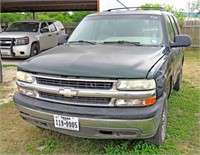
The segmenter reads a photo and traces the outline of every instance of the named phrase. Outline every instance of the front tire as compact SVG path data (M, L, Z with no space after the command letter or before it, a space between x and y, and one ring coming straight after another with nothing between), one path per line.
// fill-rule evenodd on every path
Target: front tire
M173 89L177 91L181 90L182 84L182 68L178 76L178 78L175 84Z
M39 48L38 44L33 44L31 48L30 57L32 57L38 54L39 52Z
M162 114L162 117L157 131L155 135L152 137L144 140L145 142L149 144L153 144L157 146L159 146L163 144L166 137L167 123L167 121L168 107L167 96L164 103Z

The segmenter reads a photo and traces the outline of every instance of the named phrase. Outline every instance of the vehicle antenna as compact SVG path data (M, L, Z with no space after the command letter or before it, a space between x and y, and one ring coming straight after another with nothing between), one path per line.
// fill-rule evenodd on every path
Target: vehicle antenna
M123 4L123 3L118 0L116 0L116 1L126 8L128 10L130 9Z

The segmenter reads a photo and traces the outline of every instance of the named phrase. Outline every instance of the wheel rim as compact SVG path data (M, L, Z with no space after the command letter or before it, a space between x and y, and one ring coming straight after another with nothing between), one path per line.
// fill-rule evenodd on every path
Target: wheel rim
M166 109L166 105L165 105L163 110L162 117L162 136L161 134L162 138L163 142L166 136L166 124L167 114Z
M36 55L37 54L37 50L35 50L37 49L33 50L33 55Z

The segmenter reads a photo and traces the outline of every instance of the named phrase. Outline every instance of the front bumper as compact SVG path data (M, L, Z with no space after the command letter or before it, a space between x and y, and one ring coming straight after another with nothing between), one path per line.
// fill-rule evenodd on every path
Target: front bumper
M119 108L111 107L113 108L99 107L92 107L76 106L61 104L59 103L49 102L31 98L20 94L15 94L14 99L17 108L20 112L20 116L27 121L37 126L38 126L60 132L66 134L81 137L91 138L106 139L133 139L148 138L153 136L156 132L158 128L160 122L165 96L158 99L156 103L152 105L147 107L123 108ZM78 117L79 121L80 131L74 131L57 128L54 127L54 120L53 116L54 114L74 117Z
M6 47L2 46L0 47L1 49L2 58L26 58L30 56L31 46L30 44L26 45L17 45L10 47L4 46ZM14 54L11 54L11 50L13 53Z

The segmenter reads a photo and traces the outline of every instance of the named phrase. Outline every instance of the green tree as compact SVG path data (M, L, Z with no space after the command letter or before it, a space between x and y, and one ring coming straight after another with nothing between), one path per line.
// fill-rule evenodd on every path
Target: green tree
M197 11L198 14L200 14L200 0L193 0L191 6L192 4L191 9L191 11Z
M62 22L63 23L67 23L65 22L69 23L72 22L71 18L69 17L71 16L63 12L49 12L51 13L47 12L49 13L38 13L36 18L39 20L58 20Z
M165 5L157 4L152 4L148 3L150 4L145 4L141 6L143 10L150 10L152 9L159 10L163 8L163 9L168 11L174 14L179 21L183 21L185 18L183 13L183 9L181 9L177 10L172 7L174 6L169 5L167 5L163 4Z
M73 12L73 14L71 16L72 21L75 22L79 22L86 16L92 13L94 13L94 11L76 11L78 12Z
M10 24L16 21L20 21L26 19L23 17L25 16L19 13L0 13L0 19L1 23L5 23Z
M65 12L49 12L45 13L47 12L38 13L36 18L39 20L58 20L62 22L63 23L79 22L87 15L93 13L93 11L76 11L75 13L74 11L72 15L71 15Z
M44 14L38 14L36 18L39 20L50 20L50 17L48 15Z
M60 13L52 17L52 19L61 21L63 23L71 23L72 21L73 20L69 17L71 16L65 13Z
M75 13L74 11L72 15L71 15L65 12L42 12L36 13L36 19L39 20L58 20L62 22L63 23L80 22L85 16L89 14L94 13L94 11L76 11ZM2 25L7 23L9 25L14 22L18 21L27 20L31 20L32 18L32 13L28 12L24 12L26 13L0 13L0 18Z

